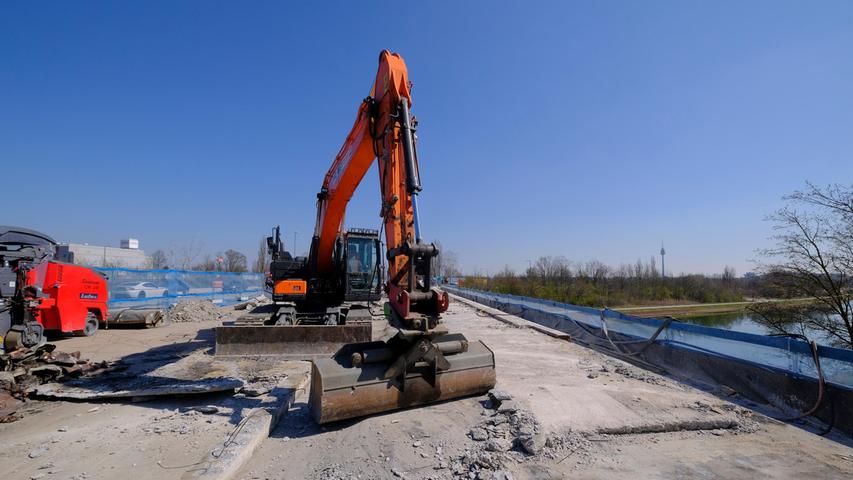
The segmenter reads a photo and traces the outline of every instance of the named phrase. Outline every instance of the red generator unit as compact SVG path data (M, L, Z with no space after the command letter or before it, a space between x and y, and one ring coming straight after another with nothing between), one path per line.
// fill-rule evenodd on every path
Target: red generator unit
M45 341L45 332L57 334L70 333L80 336L92 336L98 329L99 323L107 319L108 290L106 276L86 267L54 261L56 243L52 238L40 232L26 228L0 225L0 352L9 352L21 347L31 347L39 345Z
M38 264L27 272L27 286L24 290L24 297L28 300L33 300L33 315L43 327L46 334L71 333L81 336L92 336L97 330L100 322L106 321L108 312L107 305L108 296L107 281L103 275L86 267L54 261L48 261Z

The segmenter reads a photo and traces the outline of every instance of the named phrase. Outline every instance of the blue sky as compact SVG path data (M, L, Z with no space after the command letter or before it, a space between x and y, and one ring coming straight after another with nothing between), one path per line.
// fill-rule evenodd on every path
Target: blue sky
M850 183L853 178L853 2L752 1L748 2L431 2L403 7L400 2L144 2L3 2L0 6L0 172L4 202L0 223L31 226L64 241L116 245L123 236L139 237L145 250L179 250L192 241L210 253L233 247L254 258L259 239L276 223L305 250L313 227L315 193L352 123L359 102L368 94L382 48L401 53L409 66L420 138L422 230L458 254L465 271L492 272L508 265L519 271L539 255L563 255L572 260L598 259L611 264L649 258L666 242L670 271L719 272L727 264L748 272L755 249L766 245L771 226L761 219L780 205L780 197L805 183ZM375 170L369 173L349 208L347 224L378 228L379 196Z

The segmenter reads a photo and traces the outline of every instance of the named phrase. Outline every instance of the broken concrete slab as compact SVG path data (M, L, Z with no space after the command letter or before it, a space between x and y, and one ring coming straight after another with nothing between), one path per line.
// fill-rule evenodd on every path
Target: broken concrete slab
M524 451L531 455L535 455L539 453L544 446L544 441L539 436L535 435L525 435L517 438L518 443L522 447Z
M514 401L510 400L506 400L502 402L497 406L497 411L500 413L510 413L514 412L518 409L518 405Z
M483 441L488 440L489 436L487 431L482 428L474 428L470 430L469 434L472 439L476 441Z
M494 406L499 406L504 401L511 400L512 398L511 394L503 390L495 389L491 389L488 393L489 398Z
M158 397L232 391L243 387L246 382L239 377L237 364L217 362L213 357L202 354L193 354L175 361L174 356L155 357L141 357L133 361L126 361L113 364L108 371L100 375L72 380L62 383L49 383L32 388L32 395L50 398L85 400L128 398L147 401ZM59 368L58 366L46 365L45 367Z
M97 379L88 380L83 382L51 383L38 386L31 391L33 395L52 398L83 400L152 397L233 391L243 386L244 382L236 378L207 379L194 381L169 379L153 377L148 379L134 378L126 388L104 389Z

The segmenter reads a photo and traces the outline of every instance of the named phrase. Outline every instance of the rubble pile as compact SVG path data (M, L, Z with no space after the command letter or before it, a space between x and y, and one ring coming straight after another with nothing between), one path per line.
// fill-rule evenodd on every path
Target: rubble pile
M255 309L256 307L264 305L271 304L272 300L264 295L260 295L247 301L238 303L234 305L234 310L244 310L251 311Z
M489 399L484 406L492 411L488 418L470 430L468 435L475 443L474 448L466 450L464 454L452 460L447 467L455 478L485 479L494 480L510 480L514 478L509 471L509 467L535 458L564 459L576 454L580 457L588 456L588 450L590 443L583 435L570 432L545 438L538 421L533 413L519 406L509 393L494 389L488 393Z
M214 304L208 300L188 299L190 300L183 300L171 307L169 311L169 318L174 322L198 322L210 320L220 320L223 316L222 310Z
M106 370L108 366L107 362L93 363L80 357L80 352L69 353L56 351L56 346L52 344L45 344L36 348L20 348L5 354L0 355L0 423L6 423L14 421L21 417L16 413L17 408L35 386L58 380L98 374Z

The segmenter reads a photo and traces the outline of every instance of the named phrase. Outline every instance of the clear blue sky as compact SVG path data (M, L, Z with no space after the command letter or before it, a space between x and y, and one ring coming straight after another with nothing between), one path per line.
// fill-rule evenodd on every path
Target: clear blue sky
M19 2L0 4L0 166L4 204L0 223L31 226L64 241L115 245L124 236L140 237L143 249L178 249L195 239L208 253L235 247L254 258L258 241L274 223L299 234L300 251L306 249L314 218L314 200L324 174L352 124L358 103L368 94L382 48L400 52L408 62L420 137L422 227L426 236L457 252L466 271L526 268L526 260L548 254L579 260L595 258L611 264L649 258L665 240L671 271L718 272L727 264L744 273L771 231L762 218L780 205L780 197L810 180L819 184L853 181L853 1L616 2L410 2L141 2ZM350 226L378 226L379 196L375 170L354 197L347 219Z

